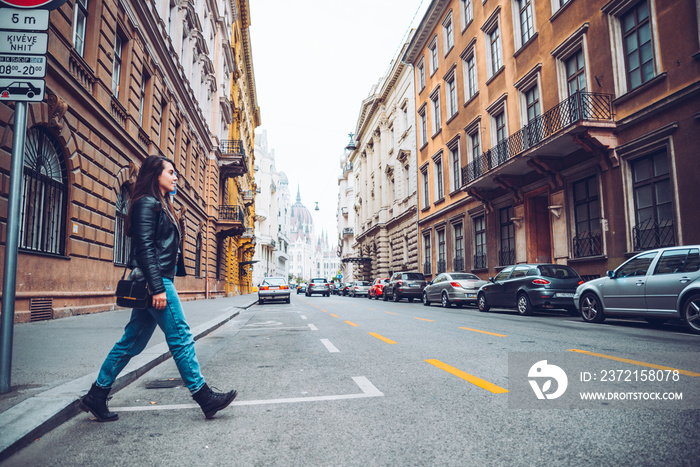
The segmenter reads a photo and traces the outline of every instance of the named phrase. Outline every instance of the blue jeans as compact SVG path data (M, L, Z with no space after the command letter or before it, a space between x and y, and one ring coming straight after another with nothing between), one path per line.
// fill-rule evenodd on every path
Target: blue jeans
M166 289L167 305L165 309L159 311L151 306L145 310L132 310L131 317L125 328L123 336L114 346L103 363L96 381L97 386L104 388L110 388L119 374L133 357L141 353L145 348L157 325L163 330L168 346L185 385L193 393L197 392L205 383L194 349L194 339L184 315L178 296L172 281L163 277L163 283Z

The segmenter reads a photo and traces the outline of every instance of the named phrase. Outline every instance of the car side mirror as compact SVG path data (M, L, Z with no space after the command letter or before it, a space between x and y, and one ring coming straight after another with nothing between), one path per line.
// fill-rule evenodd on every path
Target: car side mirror
M615 271L613 270L608 270L606 273L607 277L614 279L615 277Z
M489 277L488 280L493 283L494 282L495 282L493 277Z

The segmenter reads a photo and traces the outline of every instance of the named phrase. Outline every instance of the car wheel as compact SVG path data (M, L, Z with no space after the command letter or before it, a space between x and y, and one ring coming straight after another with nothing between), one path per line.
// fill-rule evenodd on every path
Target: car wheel
M693 333L700 334L700 294L695 294L691 296L684 302L681 314L687 325Z
M259 305L263 305L264 304L264 300L263 300L259 298L258 303Z
M447 295L447 293L443 292L441 298L441 303L443 308L450 308L451 306L451 304Z
M603 307L598 298L595 294L590 292L585 294L581 297L580 306L581 317L585 322L602 323L605 318Z
M289 304L291 303L291 297L289 297L286 299L286 303Z
M386 291L384 291L383 294L382 300L384 301L388 301L388 295Z
M424 292L422 296L422 302L424 306L429 306L430 304L430 302L428 298L427 293Z
M397 292L394 292L392 296L393 301L395 302L399 302L401 299L398 294Z
M410 297L407 299L409 303L412 303L413 302L413 298L411 297Z
M487 312L490 310L490 306L489 306L484 293L479 293L477 299L477 306L480 312Z
M526 293L522 293L517 297L516 304L519 315L528 316L533 314L532 306L528 297Z

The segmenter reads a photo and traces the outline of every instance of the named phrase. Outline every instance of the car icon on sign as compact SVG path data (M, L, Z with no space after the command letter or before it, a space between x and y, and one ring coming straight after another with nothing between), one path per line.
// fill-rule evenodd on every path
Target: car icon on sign
M0 98L9 98L14 95L25 95L31 99L36 95L40 93L40 89L36 87L29 82L15 81L0 90Z

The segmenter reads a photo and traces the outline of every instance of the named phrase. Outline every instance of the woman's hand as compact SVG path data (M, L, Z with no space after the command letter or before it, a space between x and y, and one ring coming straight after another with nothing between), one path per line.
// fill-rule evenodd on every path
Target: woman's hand
M163 310L167 305L167 299L166 292L162 292L162 293L155 295L152 296L152 303L153 307L157 310Z

